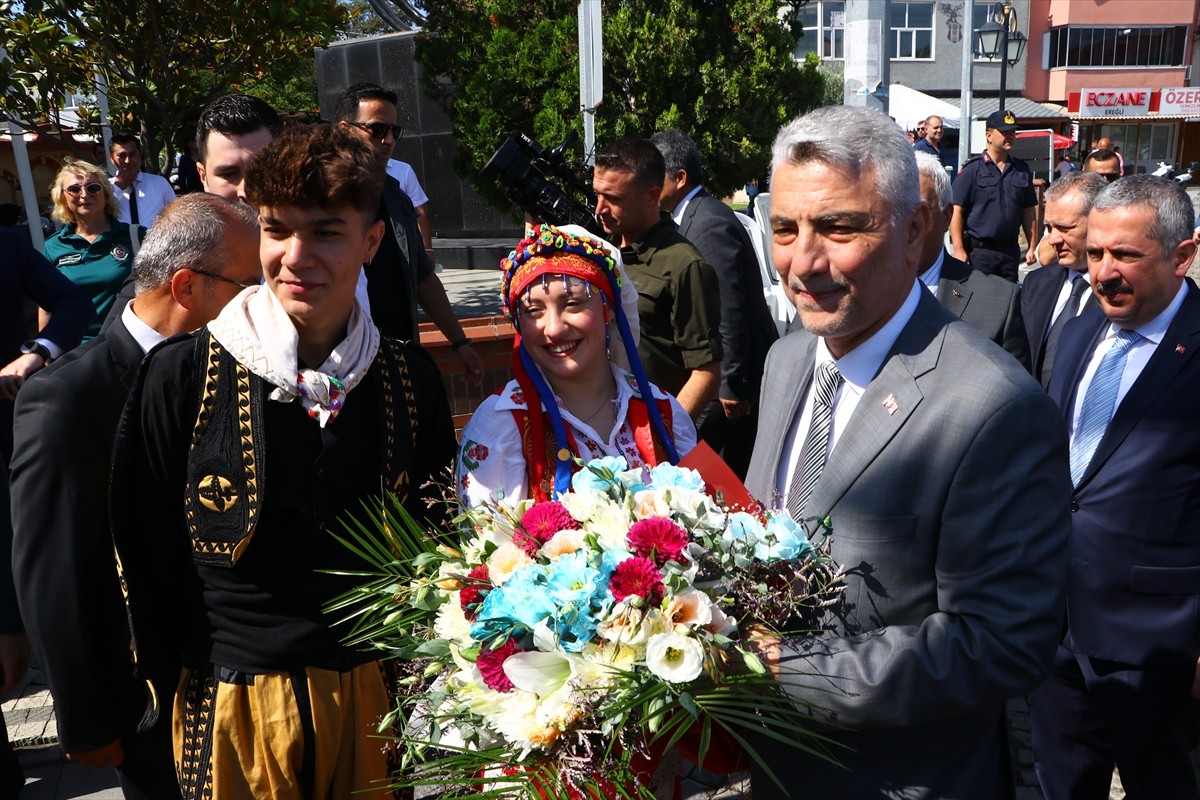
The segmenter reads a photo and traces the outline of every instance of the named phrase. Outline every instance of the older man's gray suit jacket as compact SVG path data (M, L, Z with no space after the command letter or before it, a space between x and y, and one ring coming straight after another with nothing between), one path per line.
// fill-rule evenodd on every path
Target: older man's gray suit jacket
M761 751L795 797L1001 798L1009 794L1002 704L1041 682L1061 633L1071 486L1065 425L1049 397L1013 359L922 291L915 313L861 399L812 494L805 515L830 515L833 555L849 572L843 606L825 617L826 634L785 641L783 683L798 702L814 704L840 727L827 732L850 749L835 753L847 769L836 768L767 741ZM746 482L752 493L770 505L788 424L799 411L813 374L816 337L800 330L781 339L771 350L765 369L757 444ZM761 773L755 775L754 800L784 796Z

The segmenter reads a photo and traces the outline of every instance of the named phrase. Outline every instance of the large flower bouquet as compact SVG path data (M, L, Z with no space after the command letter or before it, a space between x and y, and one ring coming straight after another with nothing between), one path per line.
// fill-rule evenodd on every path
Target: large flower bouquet
M828 557L824 528L814 542L788 515L726 506L709 496L697 471L668 465L630 470L622 457L592 460L575 475L570 491L551 502L499 503L464 514L462 541L440 542L413 525L396 503L376 510L372 521L353 530L346 542L376 566L371 579L337 605L356 617L356 639L399 655L402 674L397 708L386 722L403 739L404 784L440 786L443 792L481 796L649 797L648 775L665 748L679 743L698 762L736 747L758 761L753 739L764 737L828 755L825 739L806 728L807 710L796 706L755 652L752 639L808 626L840 594L841 573ZM370 536L371 529L385 532L386 547Z

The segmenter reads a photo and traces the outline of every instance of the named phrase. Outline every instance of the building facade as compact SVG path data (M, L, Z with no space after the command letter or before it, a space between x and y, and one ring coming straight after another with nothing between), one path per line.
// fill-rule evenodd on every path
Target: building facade
M1027 97L1063 106L1072 119L1077 155L1084 156L1097 139L1107 136L1120 151L1128 173L1154 171L1160 162L1182 165L1200 160L1200 88L1194 88L1195 33L1200 3L1195 0L1030 0L1030 48L1025 84Z

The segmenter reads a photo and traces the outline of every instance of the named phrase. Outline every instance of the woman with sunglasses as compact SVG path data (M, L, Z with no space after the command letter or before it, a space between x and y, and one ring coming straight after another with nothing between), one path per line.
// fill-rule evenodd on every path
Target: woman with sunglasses
M85 342L97 335L123 283L130 273L135 249L131 240L135 234L138 241L145 233L141 228L131 232L129 225L117 221L118 206L108 176L96 166L86 162L68 159L51 186L54 219L67 224L64 228L46 241L43 254L67 277L84 291L92 301L97 317L82 338Z
M676 461L696 445L696 432L689 416L675 399L648 381L637 353L638 322L637 293L623 267L619 251L576 226L555 227L544 224L502 261L504 310L516 329L512 361L515 377L501 391L484 400L463 431L456 476L460 501L468 507L486 502L552 499L567 489L578 466L574 460L623 455L631 468Z

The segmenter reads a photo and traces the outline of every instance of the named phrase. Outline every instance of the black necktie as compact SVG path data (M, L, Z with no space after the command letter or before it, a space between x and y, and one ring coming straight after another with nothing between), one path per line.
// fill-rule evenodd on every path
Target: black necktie
M136 182L130 185L128 197L130 213L130 223L137 226L139 223Z
M1039 369L1039 377L1044 388L1048 388L1055 352L1065 324L1071 319L1076 316L1079 310L1079 300L1082 295L1089 287L1089 281L1080 273L1075 273L1072 282L1069 297L1062 310L1051 326L1042 351L1041 365Z

